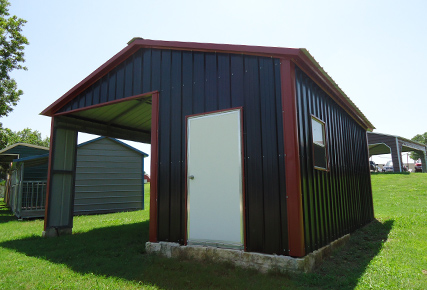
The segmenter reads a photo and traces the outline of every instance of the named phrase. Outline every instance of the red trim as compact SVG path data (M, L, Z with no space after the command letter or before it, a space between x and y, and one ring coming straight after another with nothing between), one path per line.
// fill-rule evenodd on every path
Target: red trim
M151 128L151 168L150 197L150 212L149 235L149 242L157 242L158 225L157 214L157 197L158 175L158 144L159 104L159 93L155 92L152 96L152 105Z
M48 168L47 177L46 196L45 201L45 205L44 226L44 230L46 230L48 214L49 198L50 195L51 175L53 163L52 165L53 150L54 132L54 122L55 118L53 117L52 116L51 123L51 129L50 140L49 155Z
M116 100L110 101L89 106L72 110L64 112L54 114L54 116L58 116L65 115L78 112L87 110L106 106L115 104L132 100L142 98L146 98L151 96L158 91L153 91L146 93L132 96Z
M241 158L242 166L242 196L243 214L242 212L243 218L243 233L244 237L243 241L244 251L246 251L246 227L245 194L245 185L244 162L244 141L243 136L244 138L243 129L243 107L235 107L231 108L195 114L185 116L185 136L186 140L185 157L185 225L184 223L185 236L184 245L187 245L188 237L188 230L187 226L188 222L188 180L187 176L188 162L187 155L188 157L188 118L207 115L218 113L221 113L229 111L240 110L241 126L241 146L242 154Z
M284 135L285 165L285 177L286 183L287 205L288 233L289 255L295 257L301 257L305 255L304 229L303 220L303 213L301 193L301 180L298 135L297 110L295 88L295 66L290 60L281 59L281 82L282 104Z
M200 116L213 114L216 113L223 113L229 111L237 110L239 109L243 109L243 107L235 107L233 108L223 109L200 113L188 115L185 116L187 120L187 118L188 118Z
M294 57L299 55L301 49L295 48L273 47L241 45L225 44L204 43L171 41L165 41L145 39L140 38L133 41L130 45L136 45L140 47L156 49L184 50L191 51L210 52L229 53L250 54L254 55L267 56L282 57L285 55L290 57Z
M52 116L64 105L97 81L141 48L146 48L178 50L229 53L255 55L260 56L273 57L292 60L302 69L318 82L318 84L336 100L352 116L366 129L373 129L373 127L365 117L361 115L357 108L337 89L335 84L321 70L316 62L305 55L302 49L275 47L252 46L223 44L201 43L166 41L162 41L137 38L130 42L128 46L123 49L109 60L70 90L46 109L42 111L42 115Z
M299 58L292 59L298 67L302 70L323 90L339 105L360 125L367 130L371 130L375 129L372 124L370 124L368 120L364 119L357 110L357 107L348 100L342 94L331 81L327 78L325 76L307 56L301 53Z

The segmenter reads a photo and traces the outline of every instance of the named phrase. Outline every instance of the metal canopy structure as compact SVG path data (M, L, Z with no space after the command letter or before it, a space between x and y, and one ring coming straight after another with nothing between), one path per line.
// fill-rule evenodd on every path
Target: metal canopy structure
M426 166L427 162L426 157L426 145L398 136L391 135L379 133L368 132L369 156L384 154L391 154L393 163L394 172L402 172L402 161L401 152L416 152L422 156L421 160L423 172L426 172Z
M151 143L153 95L159 94L155 92L149 92L128 97L105 102L100 104L88 105L79 102L82 106L64 112L60 110L52 116L51 142L49 156L49 163L46 202L45 227L44 236L54 236L71 232L73 221L75 187L76 177L77 133L81 132L146 143Z
M67 128L87 133L100 135L146 143L150 143L151 117L152 93L149 93L108 102L102 105L94 105L70 111L58 113L57 115L65 123Z

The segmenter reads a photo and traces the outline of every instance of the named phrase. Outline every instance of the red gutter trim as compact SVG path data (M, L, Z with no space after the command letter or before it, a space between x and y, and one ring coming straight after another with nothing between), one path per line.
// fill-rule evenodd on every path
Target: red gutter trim
M282 57L286 56L295 57L299 55L300 48L271 47L257 46L242 45L224 44L204 43L190 42L168 41L151 40L139 38L134 40L130 45L137 45L140 47L158 49L160 49L202 51L208 52L231 53L251 54L260 55Z
M48 166L47 179L46 194L45 205L44 226L44 230L46 230L47 224L48 213L49 201L51 182L52 165L53 151L54 131L54 122L55 118L53 117L52 116L51 123L51 132L50 137L49 156Z
M155 92L152 96L151 136L151 171L150 194L150 212L149 235L149 242L157 242L158 238L158 219L157 212L158 208L157 201L158 174L158 144L159 104L159 93Z
M285 176L286 184L287 206L288 232L289 255L295 257L303 257L305 254L305 248L302 201L301 190L301 179L298 134L297 110L295 88L295 66L290 60L281 59L281 82L282 104L284 135L285 165Z
M158 91L153 91L146 93L132 96L116 100L110 101L89 106L72 110L64 112L54 114L54 116L57 116L66 115L70 114L100 107L102 107L115 104L132 100L142 98L146 98L151 96L157 92Z
M320 70L316 65L314 57L312 61L307 55L303 53L301 48L299 53L298 58L292 59L298 67L302 70L320 87L336 102L360 125L365 129L371 131L376 128L367 120L365 116L361 116L359 110L354 103L337 88L338 85L334 82L328 79Z

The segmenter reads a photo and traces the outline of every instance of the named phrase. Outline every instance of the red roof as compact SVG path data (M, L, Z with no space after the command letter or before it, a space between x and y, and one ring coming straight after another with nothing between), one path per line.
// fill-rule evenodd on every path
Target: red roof
M81 93L141 48L149 48L178 50L199 51L242 54L281 58L291 60L304 71L342 107L361 125L366 129L371 131L375 128L357 107L346 95L332 79L315 60L306 49L274 47L253 46L186 42L164 41L135 38L129 42L127 46L92 73L44 110L40 113L43 115L52 116L71 100Z

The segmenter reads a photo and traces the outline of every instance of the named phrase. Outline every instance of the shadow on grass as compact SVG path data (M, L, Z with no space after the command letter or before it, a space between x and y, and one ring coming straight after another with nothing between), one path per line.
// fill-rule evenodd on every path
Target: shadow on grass
M105 277L116 277L139 283L159 286L164 289L282 289L353 289L371 261L380 251L393 225L393 220L382 223L376 220L352 234L350 242L344 247L338 250L317 269L314 273L288 276L275 273L265 275L254 271L250 271L237 268L230 264L203 263L185 260L181 261L145 254L145 243L148 238L148 221L138 223L94 229L88 232L55 238L46 239L39 237L3 242L0 246L18 251L29 256L50 261L54 263L66 265L76 272L87 274L91 273Z
M296 289L291 281L285 276L277 277L272 280L270 276L261 274L257 272L237 268L230 264L199 263L194 261L169 259L154 255L146 255L145 250L145 243L148 239L148 221L137 223L96 229L83 233L75 233L71 235L45 239L40 237L32 237L19 240L13 240L0 243L0 247L11 249L29 256L49 261L56 264L64 264L75 272L83 274L93 274L99 277L115 277L127 280L139 285L155 285L162 289L277 289L285 285L291 286L291 289ZM47 275L56 275L54 268Z
M307 289L353 289L357 286L358 282L365 272L369 264L379 253L382 249L383 245L387 240L390 232L393 226L394 220L388 220L383 223L375 219L369 224L351 234L350 241L343 247L338 249L327 259L312 273L302 275L298 275L298 279Z
M3 201L0 201L0 223L6 223L10 221L16 220L16 218L11 211L6 205Z
M137 269L142 263L142 257L145 253L145 242L148 235L148 221L145 222L100 228L83 233L76 233L69 235L53 238L32 237L19 240L12 240L1 243L0 246L3 247L16 250L29 256L36 257L60 264L66 264L75 271L83 273L91 273L109 276L116 276L131 280L135 278L133 268Z

